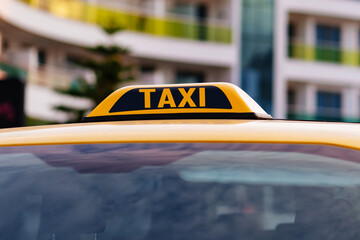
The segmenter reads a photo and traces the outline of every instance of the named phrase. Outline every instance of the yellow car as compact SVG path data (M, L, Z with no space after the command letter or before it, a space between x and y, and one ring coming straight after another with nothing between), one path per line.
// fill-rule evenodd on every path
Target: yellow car
M196 84L126 87L114 92L93 110L81 123L75 124L8 129L0 131L0 239L13 240L118 240L194 240L253 239L257 240L276 239L360 239L360 124L274 120L244 92L236 86L225 83Z

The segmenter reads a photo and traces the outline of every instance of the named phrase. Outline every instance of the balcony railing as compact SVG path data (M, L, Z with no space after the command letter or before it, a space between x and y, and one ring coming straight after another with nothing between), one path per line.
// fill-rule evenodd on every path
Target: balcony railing
M288 46L288 55L290 58L299 59L310 61L314 61L334 63L356 66L360 65L360 54L355 51L347 51L335 46L328 45L320 46L308 46L303 43L299 42L291 42Z
M354 122L359 122L360 120L360 116L357 118L349 118L341 116L341 109L333 107L317 107L316 112L317 113L312 114L306 113L306 112L303 105L288 105L288 112L287 117L288 119L299 120L308 120L329 121L333 121Z
M350 118L327 116L320 115L316 114L310 115L311 114L292 113L288 113L287 115L287 119L294 120L303 120L320 121L339 122L360 122L360 117L358 118Z
M40 85L52 88L53 89L60 89L65 90L69 88L76 80L80 79L84 79L90 83L95 83L95 76L90 70L64 67L55 66L51 65L43 65L36 69L29 71L27 81L32 84Z
M169 17L161 18L151 16L144 12L140 13L138 12L95 5L79 0L20 0L33 7L47 11L55 15L62 17L98 25L104 28L117 28L144 33L160 36L206 41L229 44L232 40L232 33L229 25L218 23L219 24L211 23L199 23L198 21L184 20Z

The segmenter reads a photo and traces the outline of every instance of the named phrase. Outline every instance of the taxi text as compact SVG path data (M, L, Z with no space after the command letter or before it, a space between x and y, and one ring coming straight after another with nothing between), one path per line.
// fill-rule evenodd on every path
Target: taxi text
M184 108L187 104L191 107L206 107L205 94L205 88L190 88L186 92L185 88L180 88L176 89L181 93L182 99L178 105L175 103L173 95L170 89L171 88L165 88L163 89L139 89L140 93L144 94L144 108L151 108L152 104L156 104L158 109L159 108L164 108L165 105L169 105L172 108ZM157 103L152 102L152 93L155 93L157 91L162 91L160 99ZM196 89L198 89L199 93L198 95L198 99L194 100L192 97Z

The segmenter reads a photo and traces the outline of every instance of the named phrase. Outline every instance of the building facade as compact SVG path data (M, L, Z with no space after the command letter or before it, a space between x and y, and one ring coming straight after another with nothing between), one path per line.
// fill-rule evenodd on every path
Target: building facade
M306 0L277 0L274 7L275 13L274 63L273 100L274 115L279 118L311 119L326 120L359 121L360 83L359 52L360 37L360 2L351 0L320 0L316 1Z
M51 110L51 106L57 102L65 100L58 97L50 97L49 88L66 88L77 78L82 77L92 81L94 77L92 73L75 65L74 60L86 57L85 47L116 44L129 49L133 58L136 69L136 80L130 84L155 84L222 81L231 82L239 86L239 25L238 12L240 8L238 0L183 0L179 1L171 0L141 0L135 1L121 0L117 1L103 0L92 1L78 0L3 0L0 7L1 55L1 63L18 67L27 71L28 115L49 120L63 119L67 117L56 116L57 113ZM106 34L102 29L122 29L118 33L110 35ZM42 95L49 95L49 101L37 98ZM80 105L89 104L81 100Z
M242 0L241 11L241 61L241 86L269 112L276 118L346 121L360 121L360 97L359 93L360 75L359 60L360 28L360 2L353 0L246 0Z
M74 60L87 56L84 47L111 44L118 44L129 49L137 67L136 80L130 84L153 84L220 81L231 82L242 87L246 91L268 112L276 118L354 121L360 121L360 56L359 52L360 34L360 2L352 0L154 0L3 0L0 9L0 61L3 66L7 64L27 70L27 114L36 118L65 119L54 112L48 114L53 103L66 100L60 96L54 98L50 88L66 88L79 76L94 82L93 73L74 64ZM121 29L123 30L109 37L102 29ZM79 101L79 105L92 105L88 101ZM50 100L46 101L38 96L45 96ZM71 105L76 100L70 100Z

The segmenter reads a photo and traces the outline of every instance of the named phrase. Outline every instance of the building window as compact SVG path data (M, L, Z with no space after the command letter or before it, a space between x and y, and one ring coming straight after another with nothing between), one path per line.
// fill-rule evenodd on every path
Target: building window
M39 65L44 65L46 64L46 60L47 56L45 51L43 50L39 50L38 53L38 61Z
M296 103L296 91L293 89L288 89L287 94L288 104L291 105L295 105Z
M288 42L288 56L291 57L296 57L296 53L295 55L296 50L296 46L293 44L295 43L297 39L295 39L296 37L296 31L295 24L290 22L287 28Z
M139 77L141 81L147 84L160 84L161 82L157 83L154 75L156 70L156 67L153 65L149 65L145 64L147 65L141 65L139 69L139 73L140 73Z
M194 3L177 2L169 11L170 13L174 13L180 16L191 18L191 20L196 20L199 22L205 22L208 17L208 5L207 5L203 3L193 4Z
M154 65L142 65L141 64L140 69L141 74L147 74L151 73L150 74L154 73L156 69Z
M82 61L83 63L83 58L79 56L75 55L66 55L66 64L68 67L81 66Z
M335 26L321 25L317 25L316 28L316 60L322 61L333 62L340 62L341 60L340 42L341 42L340 36L341 32L339 27Z
M274 0L242 0L242 12L241 16L242 20L241 49L241 87L265 109L265 111L271 114L272 110L273 74L273 58L274 8Z
M176 83L199 83L204 82L205 78L203 73L201 72L180 71L179 71L177 71L176 76Z
M293 88L289 88L287 91L287 107L288 111L287 118L290 119L301 119L304 117L300 114L302 114L305 112L300 107L296 101L296 90Z
M169 10L169 12L188 19L193 21L193 20L197 22L198 23L194 25L190 25L184 29L186 33L190 36L194 31L195 29L195 35L194 37L199 40L207 40L208 38L208 27L206 24L207 18L208 20L209 14L208 5L201 3L197 4L189 3L184 3L180 2L182 3L176 3L173 7L173 8Z
M317 94L317 114L321 121L322 120L341 120L341 94L336 92L319 91Z
M2 43L2 50L4 51L8 50L8 45L9 45L7 40L5 38Z

